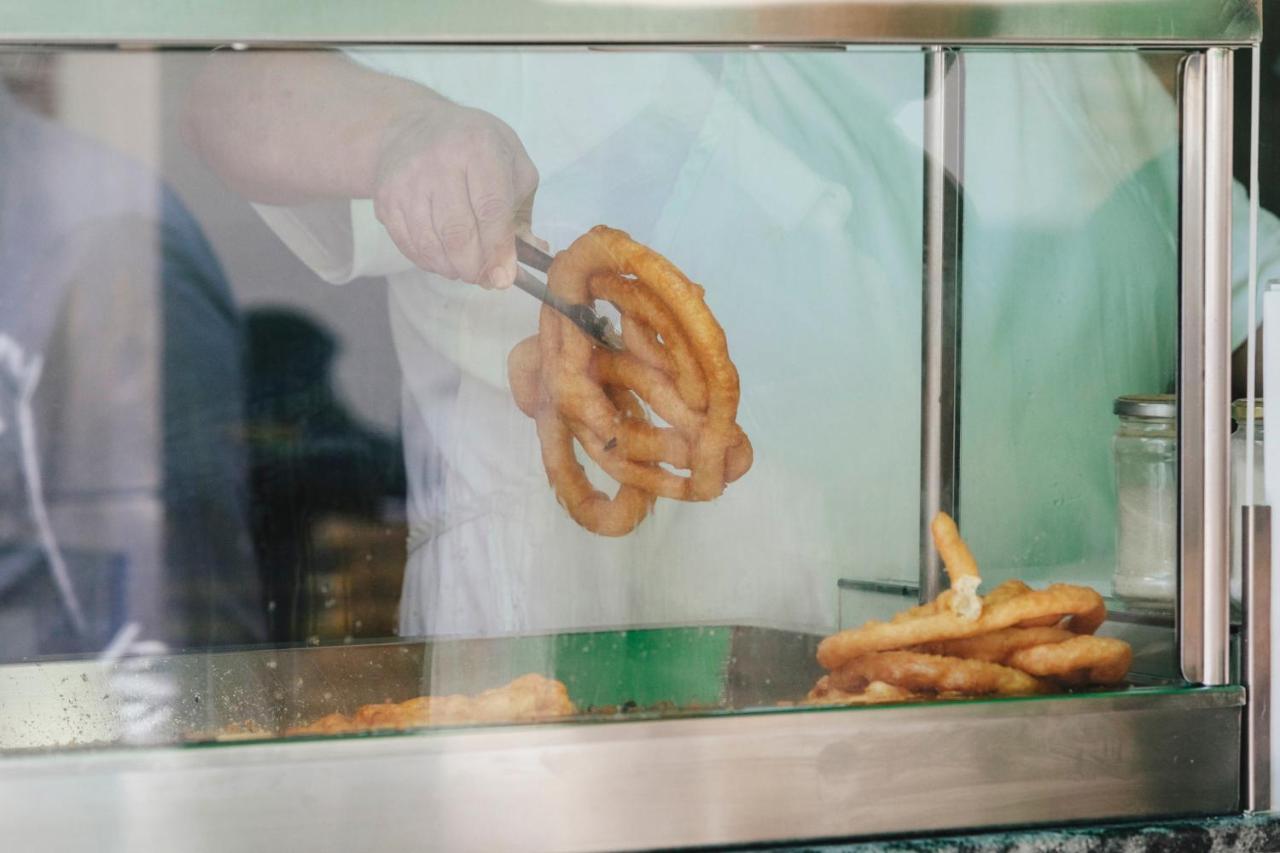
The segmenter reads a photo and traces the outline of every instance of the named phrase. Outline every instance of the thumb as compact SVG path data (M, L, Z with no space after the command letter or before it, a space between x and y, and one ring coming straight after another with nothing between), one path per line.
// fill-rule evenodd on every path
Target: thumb
M550 252L550 246L548 242L538 237L533 233L531 224L534 199L534 194L530 193L515 211L514 221L515 233L517 237L537 247L545 252Z

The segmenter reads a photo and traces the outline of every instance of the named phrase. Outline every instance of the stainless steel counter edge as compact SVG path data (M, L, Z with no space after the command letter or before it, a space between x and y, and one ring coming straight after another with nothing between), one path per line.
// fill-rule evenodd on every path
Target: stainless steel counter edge
M1 41L36 43L148 43L195 44L283 42L501 44L879 43L968 45L991 44L1060 44L1245 45L1261 39L1261 0L949 0L835 0L682 0L501 0L494 2L395 0L372 4L354 4L337 0L224 0L218 3L104 0L0 0Z
M863 709L842 709L590 725L545 725L324 741L252 744L220 748L88 752L12 758L0 762L0 824L21 849L171 850L366 849L619 849L829 837L1157 815L1224 813L1237 810L1242 689L1229 687L1178 692Z

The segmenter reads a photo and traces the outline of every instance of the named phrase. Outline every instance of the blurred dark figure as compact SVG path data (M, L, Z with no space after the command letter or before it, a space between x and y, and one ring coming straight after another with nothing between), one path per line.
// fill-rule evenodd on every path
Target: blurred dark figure
M1265 30L1261 50L1259 141L1258 164L1261 206L1271 211L1280 210L1280 29L1276 29L1275 22L1280 20L1280 0L1263 0L1264 20L1270 24ZM1249 179L1248 168L1249 156L1248 133L1251 104L1251 70L1249 53L1243 52L1238 55L1234 74L1236 94L1234 106L1237 127L1234 155L1236 178L1247 188Z
M173 194L142 166L33 112L0 87L0 424L0 659L94 652L126 653L139 641L151 648L197 648L262 641L265 626L249 534L241 417L241 326L226 278L196 222Z
M271 640L279 642L388 634L403 562L400 552L368 569L394 565L394 578L353 579L353 565L370 564L387 550L402 552L404 531L400 519L406 486L401 444L357 420L338 397L333 373L339 346L333 335L318 323L288 308L250 310L246 316L248 369L246 419L250 456L254 539L266 597ZM366 616L352 600L370 596L389 584L391 600Z

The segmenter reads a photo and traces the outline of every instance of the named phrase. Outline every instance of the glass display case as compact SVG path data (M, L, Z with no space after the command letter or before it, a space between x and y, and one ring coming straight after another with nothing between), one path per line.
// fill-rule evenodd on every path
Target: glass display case
M141 850L190 835L256 845L391 847L425 839L444 849L606 849L735 844L1117 818L1224 814L1270 807L1270 528L1265 506L1242 510L1243 602L1231 608L1231 401L1253 397L1253 368L1233 388L1232 354L1255 355L1258 273L1280 275L1280 225L1250 189L1255 118L1232 108L1262 31L1256 0L653 3L544 1L500 4L229 4L175 13L156 4L51 3L15 14L0 42L0 818L21 837L87 839L120 832ZM1117 517L1144 536L1155 600L1117 600ZM1158 399L1160 424L1135 423Z

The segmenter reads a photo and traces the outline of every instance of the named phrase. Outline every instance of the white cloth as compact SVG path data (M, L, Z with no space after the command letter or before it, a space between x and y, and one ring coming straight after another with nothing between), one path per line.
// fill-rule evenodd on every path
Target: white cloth
M617 540L593 536L569 519L548 488L532 423L514 407L504 375L507 352L536 329L538 305L520 292L492 293L418 271L398 253L363 199L335 217L333 207L259 208L267 223L321 276L335 284L377 274L391 278L391 320L405 376L404 421L413 537L401 608L402 634L525 632L624 624L741 622L829 627L834 623L837 577L911 578L916 576L921 267L921 62L918 52L754 53L442 52L381 49L353 55L370 67L414 80L511 123L542 173L533 230L560 249L597 222L619 227L670 257L706 289L743 380L740 421L756 445L755 467L714 503L662 502L635 533ZM1120 393L1162 390L1173 375L1176 343L1176 116L1170 100L1135 56L1075 54L975 54L969 58L962 429L963 527L992 576L1033 567L1106 585L1113 542L1110 468L1111 398Z

